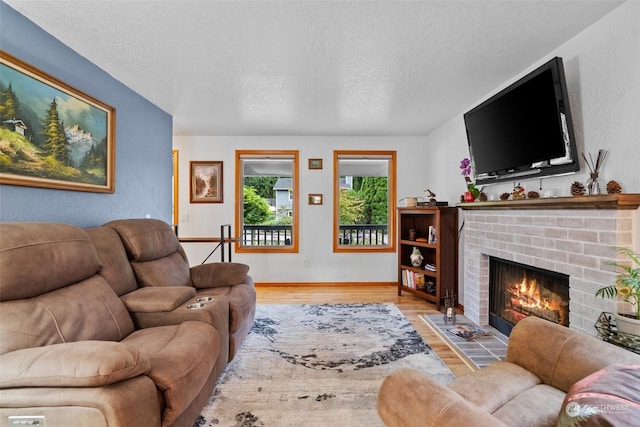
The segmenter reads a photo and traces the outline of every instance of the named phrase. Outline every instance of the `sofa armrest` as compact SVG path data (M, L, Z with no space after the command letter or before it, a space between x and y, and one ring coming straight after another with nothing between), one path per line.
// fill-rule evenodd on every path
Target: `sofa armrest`
M215 263L210 263L192 267L191 270L191 277L194 287L200 289L207 288L232 286L244 283L249 270L249 266L245 264L228 262L219 262Z
M150 287L143 287L122 296L121 299L129 312L142 313L169 312L174 310L196 295L196 291L193 287L187 286L154 286Z
M0 389L18 387L91 387L107 385L148 373L151 368L149 360L141 354L133 347L123 343L108 341L80 341L74 342L22 349L0 355Z
M529 316L516 324L509 337L506 360L516 364L531 372L540 378L542 382L561 390L566 393L573 384L586 376L611 364L627 363L640 364L640 355L581 332L545 320L534 316Z
M412 369L403 368L394 372L386 377L378 393L377 404L378 413L386 426L420 427L424 426L443 427L455 427L471 425L478 427L501 427L506 425L489 413L467 401L451 389L420 372Z

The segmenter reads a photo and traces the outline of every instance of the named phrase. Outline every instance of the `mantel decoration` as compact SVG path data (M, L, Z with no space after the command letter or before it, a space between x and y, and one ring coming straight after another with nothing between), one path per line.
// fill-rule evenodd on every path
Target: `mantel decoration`
M615 284L604 287L597 290L595 295L604 298L614 298L618 300L615 314L618 331L635 335L640 335L640 255L635 253L629 248L619 247L615 249L620 253L625 255L632 261L632 265L626 265L615 262L608 263L622 271L618 276ZM624 305L633 309L633 312L619 312L619 305ZM634 264L639 267L634 268Z
M115 184L115 109L5 52L0 50L0 86L2 93L0 97L0 184L104 193L113 193Z
M463 175L467 186L467 190L464 195L464 202L472 202L480 196L480 191L475 185L472 181L470 177L471 173L471 163L469 158L465 158L460 162L461 175Z
M590 152L588 160L583 151L582 156L584 160L586 164L590 171L590 176L587 182L587 189L588 195L594 195L601 194L601 190L600 186L599 177L600 170L607 156L608 152L607 150L600 149L597 155L595 161L593 157Z

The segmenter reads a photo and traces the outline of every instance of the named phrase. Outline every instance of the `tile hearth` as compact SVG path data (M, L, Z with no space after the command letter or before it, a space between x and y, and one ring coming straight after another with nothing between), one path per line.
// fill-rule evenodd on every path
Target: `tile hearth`
M434 314L436 315L420 315L420 318L431 327L456 354L463 355L462 359L470 369L475 370L481 368L497 361L504 360L506 356L508 338L496 329L490 326L486 326L480 327L484 330L491 334L467 341L446 331L456 326L451 324L445 324L444 320L442 315ZM479 326L463 315L458 314L456 317L456 324L468 324L474 326Z

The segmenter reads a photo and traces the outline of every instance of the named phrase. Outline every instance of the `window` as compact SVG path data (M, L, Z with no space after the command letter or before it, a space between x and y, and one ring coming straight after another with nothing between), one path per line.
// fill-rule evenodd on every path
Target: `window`
M236 236L241 237L236 244L236 252L298 252L298 151L270 151L236 150L236 199L243 203L236 203Z
M334 158L334 252L365 251L379 251L390 252L395 251L395 185L396 155L395 151L334 151Z

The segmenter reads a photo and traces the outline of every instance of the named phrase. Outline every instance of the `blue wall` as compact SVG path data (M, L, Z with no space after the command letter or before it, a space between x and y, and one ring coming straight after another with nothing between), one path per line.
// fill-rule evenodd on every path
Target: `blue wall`
M171 223L172 147L172 117L137 94L4 3L0 1L0 48L12 55L115 108L116 112L116 130L115 193L109 194L0 185L0 222L21 221L53 221L85 226L99 225L110 220L120 218L140 218L148 214L155 218Z

